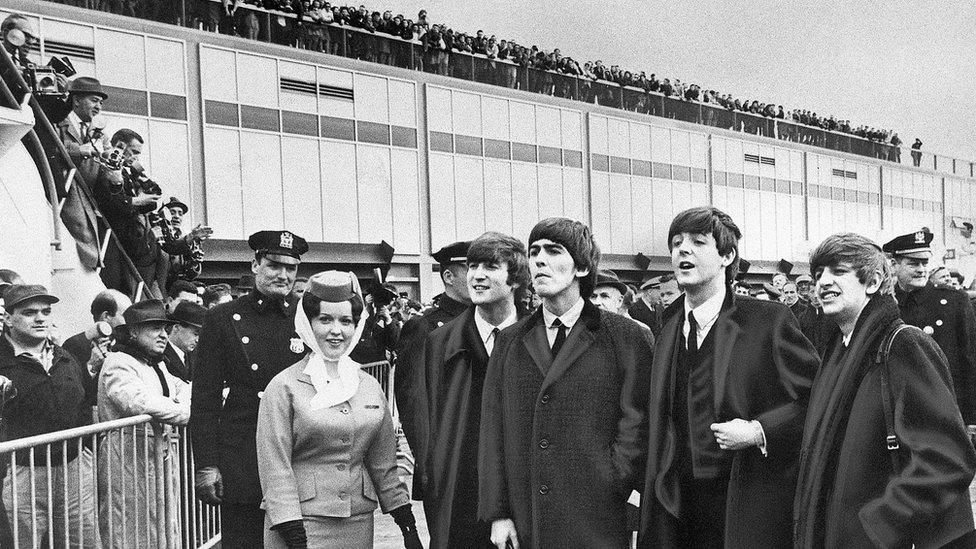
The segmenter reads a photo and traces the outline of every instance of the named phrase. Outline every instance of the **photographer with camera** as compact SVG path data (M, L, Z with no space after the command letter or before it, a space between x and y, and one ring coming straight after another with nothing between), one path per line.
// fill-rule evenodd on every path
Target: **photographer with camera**
M204 254L201 243L211 237L213 228L199 222L190 232L183 234L182 229L182 218L188 213L188 206L175 197L170 197L169 201L160 208L159 213L168 221L170 238L161 246L170 256L169 272L166 284L168 288L177 280L194 281L202 270L202 261Z
M99 170L92 191L100 209L141 276L149 293L158 297L162 296L169 266L169 255L160 247L171 239L168 224L163 216L157 213L157 205L162 193L159 185L149 178L140 162L140 157L144 141L139 134L130 129L120 129L110 139L111 148L99 161Z
M90 186L94 186L100 171L99 159L102 153L107 149L109 144L102 131L104 125L95 118L100 114L103 102L108 96L97 79L83 76L75 79L68 85L68 102L72 110L57 126L59 136L78 172Z

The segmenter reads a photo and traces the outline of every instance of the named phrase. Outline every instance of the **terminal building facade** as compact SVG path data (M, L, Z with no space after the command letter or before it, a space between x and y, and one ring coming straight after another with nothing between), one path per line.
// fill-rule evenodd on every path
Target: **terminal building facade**
M168 196L180 197L191 208L183 226L204 222L213 227L202 279L233 281L248 270L247 236L257 230L286 228L306 238L312 246L300 274L308 274L326 265L344 267L368 277L380 261L382 241L395 248L388 280L424 301L440 290L430 250L492 229L525 238L537 219L565 215L589 223L605 255L604 265L635 281L643 275L638 252L650 259L649 270L668 270L666 231L674 214L693 205L712 204L730 213L745 233L740 254L754 265L753 272L771 272L781 258L803 266L809 249L829 234L846 229L877 238L929 228L948 262L958 261L968 244L958 229L976 217L976 176L972 162L930 155L919 165L795 141L760 130L746 132L666 116L666 108L656 115L412 70L39 1L3 0L0 10L28 14L41 36L35 61L43 63L53 55L69 55L80 75L98 77L110 96L104 105L109 133L128 127L146 137L142 163Z

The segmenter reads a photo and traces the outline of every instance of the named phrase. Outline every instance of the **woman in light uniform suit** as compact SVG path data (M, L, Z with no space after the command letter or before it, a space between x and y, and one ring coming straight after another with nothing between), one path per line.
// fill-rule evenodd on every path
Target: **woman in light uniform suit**
M398 479L396 464L396 437L386 398L378 382L347 356L362 334L367 316L359 283L354 274L329 271L312 276L295 318L296 332L312 353L274 377L265 390L258 412L257 439L258 463L266 513L265 545L269 548L341 547L346 548L371 548L373 544L373 515L377 505L392 515L403 533L407 549L421 548L405 485Z

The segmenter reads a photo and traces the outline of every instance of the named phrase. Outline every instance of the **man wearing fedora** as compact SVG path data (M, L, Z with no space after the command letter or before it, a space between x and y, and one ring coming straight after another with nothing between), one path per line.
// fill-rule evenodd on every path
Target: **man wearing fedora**
M86 401L85 380L91 376L64 349L51 341L53 305L60 300L40 285L12 284L4 292L3 334L0 338L0 375L10 380L3 392L2 420L5 427L2 440L7 441L87 425L92 422L91 408ZM3 503L6 510L13 510L15 497L17 514L11 518L18 526L18 547L38 547L48 536L48 526L53 526L55 539L62 539L66 530L72 547L96 547L100 545L96 520L96 506L92 452L87 446L54 444L48 452L19 452L3 482ZM37 478L49 478L50 482L31 482L32 474Z
M198 344L200 335L207 309L196 303L188 301L180 301L170 317L175 322L169 334L169 341L163 355L163 359L169 372L176 377L184 381L190 381L195 357L194 352Z
M102 102L108 98L97 78L80 75L68 84L68 101L71 106L71 111L65 119L57 125L59 135L79 173L92 186L99 171L99 165L93 158L101 153L108 145L108 138L92 125L93 119L101 112Z
M222 545L227 548L247 548L264 546L264 512L261 508L263 495L258 472L256 438L258 408L266 386L273 377L305 356L306 347L295 333L294 321L298 300L291 294L302 254L309 250L306 240L288 231L260 231L250 236L247 243L254 252L251 265L254 289L237 300L215 306L206 313L196 354L198 367L192 370L193 392L190 428L195 456L197 497L206 503L221 506Z
M202 223L198 223L193 229L186 233L182 232L182 219L188 212L188 206L176 197L170 197L169 201L160 206L160 214L167 213L172 239L162 247L170 256L170 262L167 286L177 279L194 280L202 270L203 251L201 247L202 242L210 238L213 232L212 228Z

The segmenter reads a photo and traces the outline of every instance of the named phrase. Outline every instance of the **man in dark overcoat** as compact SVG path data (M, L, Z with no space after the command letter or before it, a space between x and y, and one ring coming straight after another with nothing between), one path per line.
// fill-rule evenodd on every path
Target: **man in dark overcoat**
M265 387L274 376L304 357L307 350L294 331L294 318L298 300L291 293L301 255L309 249L304 239L288 231L261 231L248 238L248 244L255 253L252 265L255 287L251 292L234 301L218 305L207 312L197 350L197 365L192 372L193 382L190 426L196 467L196 490L198 498L212 505L220 505L222 546L235 549L262 547L264 538L264 512L261 508L262 491L258 475L256 445L257 410Z
M820 360L810 342L801 333L796 319L786 305L734 295L729 287L737 272L739 229L728 215L713 207L698 207L679 213L670 226L668 241L675 276L685 293L665 311L663 331L656 345L650 392L647 463L643 486L638 547L784 548L791 545L793 491L808 393Z
M449 322L466 310L471 303L467 293L466 268L466 257L470 241L459 241L446 246L431 255L440 264L440 274L445 290L438 298L435 306L405 323L401 329L396 348L396 366L394 370L394 391L400 421L415 462L411 495L414 500L424 500L423 486L425 453L424 448L428 433L425 387L423 379L424 365L422 353L425 341L432 331Z
M894 238L883 246L883 251L891 256L893 273L895 278L895 294L902 318L906 323L919 327L936 341L948 359L955 396L964 421L972 431L976 431L976 314L965 293L954 289L937 287L929 281L929 260L932 255L930 244L935 236L929 232L920 231Z
M627 548L631 537L626 521L626 501L638 482L642 453L646 443L646 385L653 352L636 321L599 309L583 297L593 293L600 253L586 225L563 217L540 220L529 236L529 266L534 288L543 300L538 312L500 333L489 362L483 397L479 465L479 518L491 524L491 543L502 549L510 542L517 547Z
M815 276L825 315L834 325L824 362L812 388L803 440L794 511L796 548L845 547L973 547L976 542L967 489L976 469L976 456L953 396L948 364L933 338L916 328L904 326L892 295L889 262L877 245L863 236L849 233L829 236L811 254L810 267Z
M470 549L495 547L490 542L490 524L477 519L478 470L477 462L483 386L489 358L499 332L517 322L516 292L530 283L525 245L511 236L488 232L473 241L468 251L467 284L473 305L458 317L432 332L427 340L424 354L426 390L428 401L429 432L425 469L427 476L424 507L431 538L429 547L445 549L459 547Z

